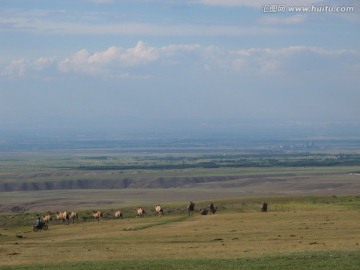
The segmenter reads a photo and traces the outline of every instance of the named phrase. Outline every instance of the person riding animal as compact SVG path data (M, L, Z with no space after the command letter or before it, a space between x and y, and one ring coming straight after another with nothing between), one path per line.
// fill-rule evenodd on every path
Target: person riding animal
M41 220L39 216L38 219L36 221L36 225L39 229L40 228L45 224L44 221Z

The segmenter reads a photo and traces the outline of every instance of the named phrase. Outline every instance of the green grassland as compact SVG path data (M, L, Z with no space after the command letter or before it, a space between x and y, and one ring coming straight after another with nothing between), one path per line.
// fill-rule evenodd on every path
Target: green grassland
M324 269L342 269L357 270L360 262L359 255L355 252L317 252L315 253L304 253L290 254L279 256L266 256L258 258L224 259L163 259L141 260L121 260L101 261L91 262L87 261L70 263L67 262L54 265L42 264L14 266L0 267L0 269L23 269L27 270L44 269L58 269L63 270L72 269L76 270L99 269L185 269L201 269L205 270L212 269L251 269L309 269L313 270Z
M111 268L124 269L219 269L336 269L356 269L360 262L360 230L358 221L360 220L360 197L353 196L343 197L287 197L226 199L214 202L219 209L215 215L200 216L198 209L208 206L209 201L196 202L196 211L190 218L185 211L179 211L185 204L172 203L164 204L165 216L156 217L151 205L144 205L147 215L143 218L135 218L135 205L122 208L125 219L116 220L112 217L113 209L102 209L105 213L105 218L99 222L90 217L90 211L84 210L80 211L80 220L68 225L52 220L47 231L32 232L31 227L36 216L44 213L9 213L1 214L0 249L1 262L0 269L107 269ZM261 203L265 200L269 203L269 211L265 213L260 212Z
M359 150L346 149L286 150L253 150L236 151L228 148L212 149L137 148L133 149L81 149L1 152L0 160L0 269L343 269L357 269L360 264L360 161ZM32 225L38 216L63 210L78 211L81 219L67 226L57 221L50 222L48 231L32 232ZM211 201L219 208L215 215L200 216L199 209L207 207ZM193 216L188 216L185 210L188 201L196 201L196 211ZM101 210L105 213L103 221L97 222L91 217L91 210ZM153 206L158 203L164 207L165 215L161 217L155 216ZM139 205L147 211L145 218L135 218L135 209ZM125 219L115 220L113 214L116 209L121 209ZM260 212L261 204L266 201L269 205L269 211L265 213Z

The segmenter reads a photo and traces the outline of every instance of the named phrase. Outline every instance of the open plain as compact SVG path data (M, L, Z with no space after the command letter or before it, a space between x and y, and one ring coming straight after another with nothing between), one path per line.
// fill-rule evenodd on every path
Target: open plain
M253 269L273 269L280 267L295 269L303 269L310 264L326 270L336 266L340 269L356 269L360 262L360 228L358 222L360 218L360 197L346 197L256 198L232 199L215 201L219 211L213 215L201 216L197 210L193 216L188 216L186 211L177 211L181 205L173 204L164 204L165 216L157 217L150 205L145 205L147 215L143 218L135 218L135 211L130 207L124 208L124 219L116 220L112 217L113 209L105 210L105 218L99 222L91 218L89 211L81 211L79 221L65 225L57 221L50 222L48 231L33 232L31 223L36 217L35 213L1 214L2 229L0 233L1 251L1 269L33 269L41 267L48 269L106 269L116 264L120 268L139 267L143 264L148 263L147 269L184 269L191 265L195 269L215 268L220 265L225 269L247 269L252 265ZM267 213L260 212L261 202L265 199L270 205ZM197 209L207 206L207 202L197 202Z
M230 269L356 269L360 263L360 168L357 152L340 153L334 150L305 152L254 152L222 154L217 152L201 153L194 151L182 152L164 151L159 154L155 150L138 153L129 152L124 154L106 150L78 150L64 151L53 151L3 152L1 156L0 179L0 269ZM66 225L55 219L55 211L75 211L79 212L79 220ZM33 232L32 226L37 218L50 213L54 218L49 224L49 230ZM219 208L214 215L200 215L200 210L208 207L211 202ZM101 210L105 217L98 223L91 215L91 210ZM194 215L188 216L186 207L190 200L196 204ZM140 206L146 210L145 218L135 218L135 209ZM154 204L161 204L165 214L161 217L155 216ZM124 219L115 219L113 215L117 208L123 212ZM266 213L260 211L263 202L268 202L269 208Z

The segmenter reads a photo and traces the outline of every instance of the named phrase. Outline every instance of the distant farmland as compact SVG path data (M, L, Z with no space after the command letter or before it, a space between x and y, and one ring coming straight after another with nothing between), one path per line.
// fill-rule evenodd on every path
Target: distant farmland
M248 196L333 196L360 195L360 173L359 154L354 150L333 148L329 149L296 149L290 150L247 148L230 149L226 148L192 147L181 148L157 147L148 148L128 148L120 151L116 149L77 149L59 150L55 149L27 151L4 151L0 157L0 193L0 211L28 211L32 209L47 209L52 204L61 207L88 207L103 203L107 205L145 201L154 203L172 200L178 201L232 198Z

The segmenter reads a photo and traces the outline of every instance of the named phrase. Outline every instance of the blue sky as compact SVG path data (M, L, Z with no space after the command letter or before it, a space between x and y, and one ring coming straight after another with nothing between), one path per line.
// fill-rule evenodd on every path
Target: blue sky
M53 129L115 129L121 131L135 129L145 132L151 129L165 129L170 125L196 129L216 123L225 128L245 122L304 123L318 124L343 122L360 123L360 5L358 1L320 1L304 0L296 1L284 0L274 1L226 0L133 0L64 0L60 1L36 0L0 0L0 129L19 129L36 128L40 130ZM304 7L353 8L345 12L313 11L289 11L294 5ZM270 6L284 9L270 12Z

